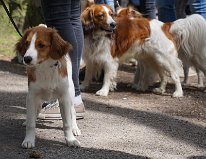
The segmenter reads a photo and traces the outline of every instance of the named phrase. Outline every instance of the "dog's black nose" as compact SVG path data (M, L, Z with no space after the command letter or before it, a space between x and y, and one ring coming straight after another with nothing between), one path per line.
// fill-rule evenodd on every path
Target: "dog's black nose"
M30 56L26 56L24 57L24 61L27 65L28 64L32 61L32 57Z
M116 23L115 22L111 22L113 23L110 23L110 26L114 29L116 27Z

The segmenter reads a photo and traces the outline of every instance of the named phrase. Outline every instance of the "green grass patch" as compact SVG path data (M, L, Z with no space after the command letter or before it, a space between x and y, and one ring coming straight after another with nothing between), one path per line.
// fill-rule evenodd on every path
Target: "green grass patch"
M20 37L13 26L9 19L9 18L6 13L2 6L0 4L0 55L1 55L9 57L14 57L15 55L14 47L16 43Z

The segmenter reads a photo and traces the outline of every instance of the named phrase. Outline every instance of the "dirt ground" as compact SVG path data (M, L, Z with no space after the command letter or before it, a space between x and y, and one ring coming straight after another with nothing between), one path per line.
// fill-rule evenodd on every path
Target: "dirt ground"
M183 87L184 91L184 98L172 98L171 95L174 90L174 86L172 83L168 85L166 94L162 95L156 95L150 92L137 92L128 86L132 82L133 76L134 68L127 66L121 67L118 73L118 89L114 92L110 93L108 97L99 97L94 95L95 91L102 85L99 83L93 83L90 91L82 94L86 108L85 119L77 121L78 125L82 132L81 136L77 137L81 144L82 148L71 148L66 146L63 135L61 120L37 121L36 138L36 147L33 149L25 149L21 148L21 142L24 140L25 130L21 125L25 119L25 101L27 90L27 79L24 66L12 63L8 59L1 57L0 62L0 157L2 159L22 159L31 158L34 152L38 153L40 158L51 159L51 158L58 159L68 158L75 159L165 159L206 159L206 94L200 89L195 87L196 77L194 76L190 77L191 85Z

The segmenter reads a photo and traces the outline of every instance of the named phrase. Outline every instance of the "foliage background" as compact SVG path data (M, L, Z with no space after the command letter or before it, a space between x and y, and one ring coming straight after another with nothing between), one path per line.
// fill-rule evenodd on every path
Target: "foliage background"
M4 0L4 1L12 16L20 31L21 32L23 32L26 28L38 25L40 23L44 23L43 17L42 13L40 0ZM14 47L16 43L20 37L14 28L7 15L1 3L0 4L0 56L3 56L14 57L15 55Z

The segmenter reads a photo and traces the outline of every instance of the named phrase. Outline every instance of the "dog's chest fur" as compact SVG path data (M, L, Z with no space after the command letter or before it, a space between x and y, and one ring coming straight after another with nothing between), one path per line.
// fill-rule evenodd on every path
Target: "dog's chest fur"
M111 38L109 36L105 35L98 34L96 35L90 35L85 38L85 53L83 58L90 58L90 61L94 61L92 62L99 61L97 62L102 61L99 59L105 59L105 57L110 56L111 56Z
M67 79L60 76L59 69L59 67L62 67L60 61L48 60L37 66L36 67L33 72L34 73L35 81L31 81L29 87L33 87L31 88L40 91L49 92L51 93L59 89L62 84Z

